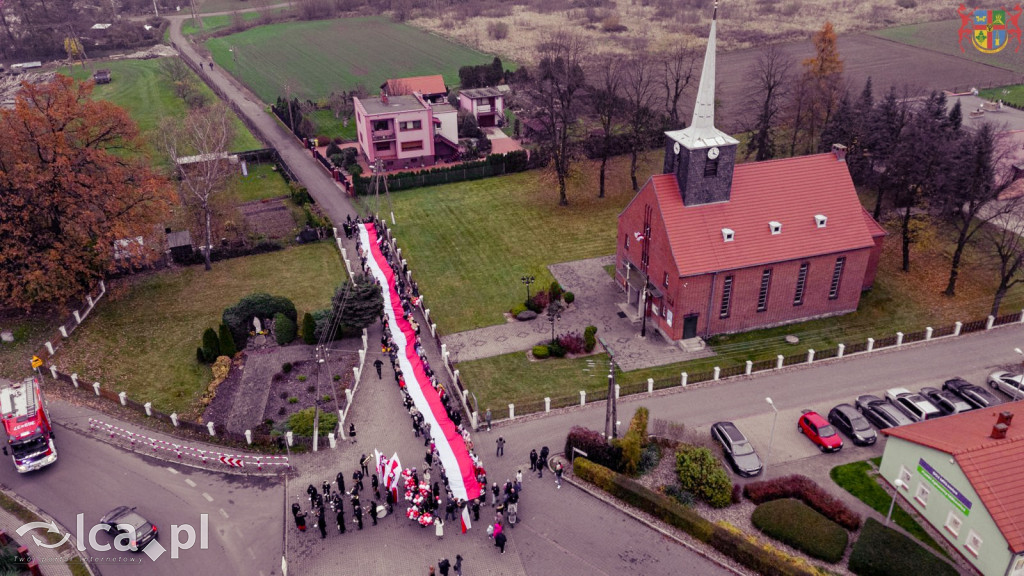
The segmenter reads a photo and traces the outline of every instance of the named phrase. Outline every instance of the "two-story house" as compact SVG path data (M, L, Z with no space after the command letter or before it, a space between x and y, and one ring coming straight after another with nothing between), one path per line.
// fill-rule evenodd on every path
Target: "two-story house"
M459 108L472 114L481 128L499 126L503 124L505 119L504 112L504 101L503 94L496 87L481 88L461 90L459 94Z

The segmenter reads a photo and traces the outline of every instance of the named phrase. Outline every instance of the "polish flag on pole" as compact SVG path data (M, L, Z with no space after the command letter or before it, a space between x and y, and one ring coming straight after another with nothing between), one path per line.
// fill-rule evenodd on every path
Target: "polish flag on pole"
M384 472L386 468L387 461L386 457L382 454L376 449L374 449L374 458L376 471L379 478L384 478Z
M398 474L401 469L401 465L396 452L383 466L381 474L385 487L390 490L394 489L398 478Z
M470 515L468 505L462 509L461 528L462 533L465 534L471 526Z

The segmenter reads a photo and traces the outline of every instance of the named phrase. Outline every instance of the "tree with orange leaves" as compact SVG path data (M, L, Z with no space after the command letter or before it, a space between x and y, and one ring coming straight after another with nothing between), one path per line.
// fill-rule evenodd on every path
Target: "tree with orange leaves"
M804 74L802 80L807 96L806 116L803 123L806 142L806 152L810 153L816 150L821 129L827 124L845 89L843 82L843 64L838 51L836 35L832 24L827 20L822 29L812 36L816 55L803 61ZM822 143L829 147L832 143Z
M59 74L51 82L35 85L23 83L13 109L0 111L0 230L0 307L30 308L39 305L61 305L85 291L116 266L115 254L136 264L144 263L156 255L160 242L158 225L167 217L174 192L166 179L152 171L139 151L140 142L137 127L124 110L106 102L90 100L93 83L79 83Z

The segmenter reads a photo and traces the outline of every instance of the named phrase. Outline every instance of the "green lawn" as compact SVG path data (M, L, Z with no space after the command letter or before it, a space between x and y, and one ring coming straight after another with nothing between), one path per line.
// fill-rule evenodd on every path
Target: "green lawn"
M357 137L356 124L353 117L346 128L341 119L335 119L332 111L328 110L317 110L305 116L311 120L316 127L314 133L317 136L326 136L332 139L339 137L346 141L356 141Z
M110 69L112 73L112 83L95 86L93 97L100 100L107 100L127 110L149 141L148 147L155 164L162 166L170 165L166 155L160 148L157 129L161 120L167 117L184 117L186 110L185 102L176 96L171 85L160 72L159 59L144 60L124 60L103 62L101 67ZM263 145L230 110L235 133L231 146L233 152L263 148ZM88 68L75 67L70 75L79 81L91 78L92 70ZM196 84L211 101L216 99L216 95L196 76ZM61 73L69 73L66 67L61 69Z
M994 101L1002 100L1005 102L1024 107L1024 84L1013 85L980 90L979 95L984 98Z
M11 343L0 342L0 376L14 380L19 380L31 374L30 359L35 352L49 338L60 338L57 328L61 317L48 315L24 316L14 314L0 318L0 330L11 330L16 340Z
M841 487L881 514L887 514L893 497L881 487L869 473L874 468L865 460L834 467L830 472L831 479ZM902 507L898 501L892 517L893 522L919 541L938 551L944 556L948 557L947 553Z
M290 22L258 27L239 33L208 40L206 44L217 63L241 80L265 102L273 102L285 93L285 86L290 84L292 95L301 99L316 99L338 90L351 90L361 83L372 95L387 78L442 74L449 85L458 84L458 70L460 66L490 63L493 57L401 23L396 23L382 17L361 17L319 21Z
M1020 54L1013 51L1014 46L1009 46L995 54L984 54L969 44L969 40L965 39L963 53L957 41L960 20L943 20L877 30L868 33L872 35L904 44L1011 70L1024 75L1024 61Z
M205 328L219 326L223 309L249 293L263 291L291 298L300 313L327 307L334 290L345 278L337 250L330 241L290 248L277 252L215 262L212 271L206 272L199 265L130 278L121 296L114 296L120 287L111 286L111 296L102 302L56 357L57 364L65 371L78 373L90 382L99 381L107 388L127 392L134 400L151 402L161 411L195 414L196 402L211 379L210 368L197 363L195 351Z
M196 25L196 21L190 18L184 21L182 25L182 34L186 36L200 34L210 34L230 27L234 21L235 16L231 14L225 14L221 15L201 17L203 28L201 29ZM239 16L246 22L250 22L257 20L261 17L261 13L257 11L252 12L238 12ZM273 13L279 13L287 10L287 8L282 8L273 11ZM230 0L237 4L237 0ZM243 5L239 8L248 8Z
M234 203L242 203L257 200L286 196L290 195L290 190L284 178L279 172L274 170L274 164L264 164L248 163L248 176L238 176L232 183L230 193L234 199Z

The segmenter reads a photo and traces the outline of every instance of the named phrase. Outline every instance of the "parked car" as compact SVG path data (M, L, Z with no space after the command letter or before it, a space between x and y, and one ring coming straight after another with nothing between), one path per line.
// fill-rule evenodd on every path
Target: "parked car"
M1002 371L996 371L989 375L987 380L989 384L993 389L1001 391L1015 401L1017 400L1024 399L1024 374L1014 374L1010 372Z
M711 435L722 447L726 458L736 473L742 476L749 477L755 476L761 473L764 466L747 439L732 422L717 422L711 426Z
M864 395L857 398L856 403L857 408L870 423L880 429L895 427L914 423L913 421L893 405L885 400L873 395Z
M972 410L975 407L953 392L932 387L924 387L919 392L930 401L945 415L949 415L956 414Z
M943 390L951 391L959 396L976 408L984 408L1000 404L1001 402L994 394L982 387L974 385L960 378L954 378L946 381L943 385Z
M828 421L852 440L854 444L863 446L872 445L877 441L877 433L871 427L866 419L850 404L843 403L836 406L829 412Z
M886 399L916 422L924 421L928 419L938 417L942 415L941 411L921 394L913 393L905 388L898 387L886 390Z
M816 444L822 452L837 452L843 448L843 442L835 428L831 425L818 413L810 410L804 410L798 421L798 430L809 438L812 442Z
M142 550L157 537L158 531L157 527L137 512L135 507L118 506L103 516L100 520L100 524L106 525L106 530L116 539L119 535L132 532L125 525L133 526L135 533L135 539L130 542L131 550L137 552Z

